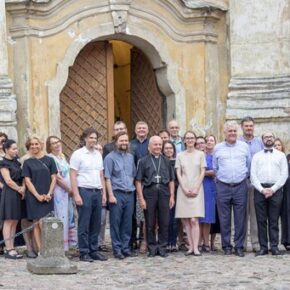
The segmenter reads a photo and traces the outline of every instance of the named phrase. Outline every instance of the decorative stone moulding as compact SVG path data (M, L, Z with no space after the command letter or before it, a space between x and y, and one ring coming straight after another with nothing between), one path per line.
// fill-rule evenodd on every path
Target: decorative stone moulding
M87 1L87 5L81 5L81 1L75 0L57 0L53 1L45 0L32 1L8 0L6 2L7 11L12 15L12 23L9 29L10 36L15 39L26 36L32 36L42 38L50 36L59 33L67 28L74 23L81 21L89 17L100 15L106 13L111 13L113 26L116 34L121 33L129 34L127 27L129 18L137 18L156 25L174 40L180 42L212 42L216 43L218 37L215 24L224 14L217 10L226 11L213 5L209 6L217 9L208 12L206 5L201 5L194 7L179 1L159 0L155 2L167 13L171 13L170 17L139 5L135 4L134 0ZM48 20L44 24L40 18L45 16L53 18L53 22ZM67 11L65 16L62 14L58 16L60 9ZM176 27L173 20L176 20L183 25ZM193 29L189 29L189 23ZM70 7L76 7L71 10Z
M289 74L284 76L256 78L233 78L230 82L229 87L230 91L228 95L226 118L229 119L242 119L245 115L249 115L255 118L258 122L268 120L274 121L289 120L290 118L290 78Z
M223 11L227 11L228 9L228 5L222 0L205 0L207 1L201 0L182 0L182 1L186 7L194 9L203 8L214 9L218 9Z

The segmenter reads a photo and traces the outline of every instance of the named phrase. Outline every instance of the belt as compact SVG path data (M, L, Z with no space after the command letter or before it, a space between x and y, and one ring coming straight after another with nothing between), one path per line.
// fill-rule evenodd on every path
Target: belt
M262 187L266 188L270 188L275 184L265 183L260 184L262 185Z
M237 183L226 183L219 180L216 180L219 182L227 186L231 187L235 187L243 183L244 181L243 179L241 182Z
M147 186L143 186L146 188L150 188L154 187L159 188L160 186L164 186L167 187L168 185L169 184L158 183L154 183Z
M79 187L85 189L86 190L94 192L100 191L103 189L99 188L91 188Z
M116 189L116 191L115 189L116 193L121 192L119 193L130 194L134 192L135 191L128 191Z

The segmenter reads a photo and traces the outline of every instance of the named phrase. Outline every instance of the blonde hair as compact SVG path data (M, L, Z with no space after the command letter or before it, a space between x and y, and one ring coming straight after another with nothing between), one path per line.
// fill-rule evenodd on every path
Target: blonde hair
M42 140L38 135L34 134L30 136L29 136L26 141L25 144L26 149L29 150L30 148L31 142L34 138L36 140L40 143L42 151L44 147L44 142Z

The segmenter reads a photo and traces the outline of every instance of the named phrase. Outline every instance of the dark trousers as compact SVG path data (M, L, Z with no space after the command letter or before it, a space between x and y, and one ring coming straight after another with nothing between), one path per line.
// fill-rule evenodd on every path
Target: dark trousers
M246 223L247 201L248 187L246 181L243 182L235 186L231 186L221 182L217 180L216 188L217 186L217 204L220 224L222 243L222 248L225 250L232 249L231 240L231 221L232 207L234 214L234 224L235 232L234 237L235 249L242 249L246 235Z
M121 191L115 190L114 195L117 200L117 204L109 204L110 216L110 230L112 245L113 250L114 254L118 254L122 252L125 253L130 251L130 247L129 247L132 230L132 218L134 210L134 196L133 192L129 193L125 193Z
M176 246L177 240L177 219L175 217L175 206L171 209L170 210L169 224L168 233L168 246Z
M254 194L254 201L256 213L258 229L258 234L259 242L261 250L268 250L268 240L267 227L268 229L271 249L277 249L279 241L279 227L278 223L282 205L283 195L282 188L273 194L273 196L266 199L264 195L255 189Z
M161 184L148 187L144 187L143 192L147 207L145 211L144 210L146 228L148 249L150 253L157 253L157 251L162 252L166 251L166 248L168 240L169 211L169 195L168 186ZM156 223L158 226L158 241L156 241Z
M78 214L78 239L80 255L90 254L96 252L98 249L98 237L100 232L101 226L102 202L102 195L101 191L97 189L95 190L80 187L79 190L80 195L83 201L83 206L77 206Z
M132 230L130 242L130 246L133 251L134 247L134 243L135 245L137 242L137 230L138 226L137 226L136 209L136 202L137 198L136 196L136 192L133 193L134 197L134 203L132 219Z

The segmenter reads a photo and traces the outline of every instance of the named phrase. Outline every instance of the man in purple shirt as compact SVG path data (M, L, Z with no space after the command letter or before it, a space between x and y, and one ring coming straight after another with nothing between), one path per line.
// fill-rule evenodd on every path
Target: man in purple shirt
M246 230L248 234L248 224L250 221L250 237L251 241L252 249L255 252L259 250L259 244L257 227L256 214L254 204L254 188L248 178L248 200L247 211ZM254 127L255 123L253 118L249 116L246 117L241 120L241 128L244 134L239 139L247 144L249 148L251 155L251 160L255 154L260 151L264 148L262 140L258 137L254 137ZM247 234L244 245L245 250L247 247Z

